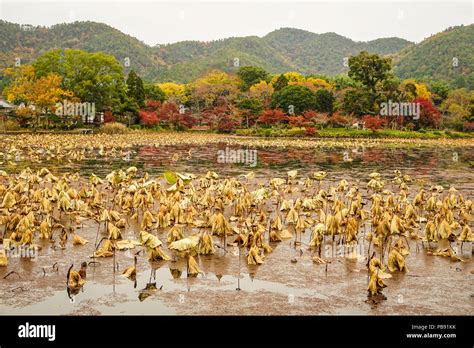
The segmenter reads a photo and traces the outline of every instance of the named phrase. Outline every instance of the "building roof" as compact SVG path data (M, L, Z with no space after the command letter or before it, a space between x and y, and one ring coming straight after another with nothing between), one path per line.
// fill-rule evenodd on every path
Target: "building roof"
M9 103L2 98L0 98L0 108L12 109L15 108L15 105Z

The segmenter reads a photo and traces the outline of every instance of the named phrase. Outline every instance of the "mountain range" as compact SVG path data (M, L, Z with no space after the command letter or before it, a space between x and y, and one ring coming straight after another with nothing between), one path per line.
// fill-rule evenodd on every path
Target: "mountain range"
M256 36L236 37L207 42L195 41L184 41L171 44L150 46L135 38L105 24L93 22L78 22L56 25L49 27L37 27L0 21L0 68L12 65L18 56L23 64L30 62L49 50L56 48L74 48L92 52L101 51L113 55L122 63L129 57L130 67L146 80L153 82L173 81L183 83L191 81L211 69L219 69L229 72L236 71L238 66L251 65L259 66L272 73L280 73L290 71L300 72L306 75L313 74L334 75L347 72L348 68L344 65L345 58L364 50L393 58L395 74L404 78L414 77L421 78L431 77L458 84L474 82L474 25L454 27L432 36L417 44L400 38L382 38L366 42L358 42L334 33L318 34L303 30L291 28L281 28L261 37ZM457 59L457 67L452 66L453 58Z

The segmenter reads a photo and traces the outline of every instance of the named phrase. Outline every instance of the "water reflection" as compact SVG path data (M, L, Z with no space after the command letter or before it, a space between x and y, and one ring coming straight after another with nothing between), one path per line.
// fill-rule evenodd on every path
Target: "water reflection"
M257 167L236 163L217 163L217 152L229 145L223 144L209 144L205 146L183 145L154 147L150 146L135 147L128 153L126 158L87 158L79 163L60 163L56 161L45 161L41 163L24 161L18 162L16 166L11 168L4 164L0 168L18 172L27 167L38 169L45 166L57 172L68 172L77 171L86 176L94 174L103 176L114 170L135 166L141 170L145 170L152 174L161 174L168 169L184 172L202 173L212 170L224 175L238 175L252 170L256 172L257 177L266 177L294 169L299 169L302 174L310 173L319 170L323 170L331 172L354 171L360 173L366 173L376 170L380 172L400 169L410 175L416 174L427 176L433 174L442 178L445 170L456 172L472 171L474 159L473 147L450 148L429 146L417 147L396 147L396 143L370 147L356 147L349 149L342 147L323 147L311 149L303 148L257 148ZM241 149L236 147L228 147L234 149Z

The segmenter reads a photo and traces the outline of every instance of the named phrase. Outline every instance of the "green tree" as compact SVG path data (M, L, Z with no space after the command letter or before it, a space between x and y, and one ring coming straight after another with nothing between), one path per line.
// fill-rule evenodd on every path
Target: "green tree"
M263 80L268 82L269 78L269 74L263 69L259 67L251 66L243 66L238 70L237 75L242 80L241 89L244 91L248 91L251 86Z
M273 86L274 90L275 91L279 91L284 88L288 86L288 78L283 74L281 74L277 79Z
M144 87L143 82L139 76L132 70L131 70L129 74L126 82L127 86L127 94L140 108L145 106L145 91Z
M240 109L246 109L250 110L256 114L259 114L262 110L263 112L263 105L260 99L259 99L255 97L250 97L246 98L240 99L236 106Z
M448 96L449 92L451 88L449 84L443 81L433 81L429 86L429 90L433 93L432 98L435 104L435 105L439 106Z
M360 83L370 92L371 105L374 106L379 96L378 89L380 83L392 77L391 70L391 58L381 58L376 54L370 54L366 51L362 51L357 55L349 57L349 69L348 76ZM374 114L374 110L372 107L369 112Z
M62 77L62 88L71 91L84 102L90 102L95 104L97 110L103 110L110 109L114 111L120 111L122 104L123 97L126 93L126 87L122 65L112 56L99 52L89 53L81 50L69 49L61 50L57 49L45 53L33 64L38 77L46 76L50 73L54 73Z
M445 101L441 105L441 110L445 113L446 123L449 126L460 129L464 121L474 121L474 91L470 91L464 88L451 91Z
M271 107L274 109L279 108L291 114L291 110L297 115L308 109L316 109L316 98L314 93L308 88L303 86L295 85L289 85L281 90L274 93L272 97Z
M373 110L373 105L371 101L371 95L367 90L363 89L351 89L346 91L343 97L342 106L343 111L347 114L353 114L359 116L366 115L364 114L369 114L369 111Z
M243 98L237 103L237 107L242 111L242 115L245 119L246 126L248 127L254 124L264 108L263 104L261 100L255 97L251 97L247 98Z
M165 101L166 97L165 93L163 91L158 85L152 84L144 84L145 95L145 99L148 100L155 100L159 101L163 103Z
M360 87L360 84L349 77L345 75L337 75L330 79L328 80L330 81L334 84L337 91L342 90L346 88L351 87L355 88L356 87Z
M334 95L331 91L324 89L320 89L315 92L315 102L316 107L315 107L317 111L331 113L334 111L334 105L335 99Z

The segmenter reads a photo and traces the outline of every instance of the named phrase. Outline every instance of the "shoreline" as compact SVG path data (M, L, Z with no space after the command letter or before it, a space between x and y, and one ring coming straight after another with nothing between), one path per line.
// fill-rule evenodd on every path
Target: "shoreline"
M318 137L265 137L228 134L193 132L156 132L132 131L124 134L110 134L100 133L90 134L49 132L45 133L19 133L1 134L3 144L0 148L10 145L29 147L44 147L58 142L67 143L77 148L90 147L98 147L98 139L104 147L127 148L134 146L164 146L186 144L198 146L215 143L221 143L234 146L275 147L279 148L292 147L304 148L319 147L351 147L359 145L370 147L385 145L386 146L405 146L410 147L415 146L419 147L428 146L457 147L474 146L474 138L451 138L429 139L407 138L340 138Z

